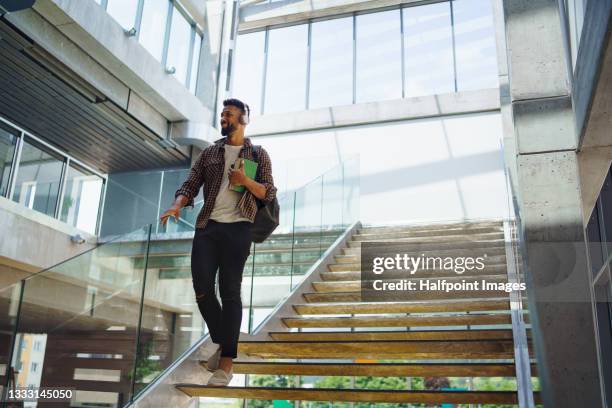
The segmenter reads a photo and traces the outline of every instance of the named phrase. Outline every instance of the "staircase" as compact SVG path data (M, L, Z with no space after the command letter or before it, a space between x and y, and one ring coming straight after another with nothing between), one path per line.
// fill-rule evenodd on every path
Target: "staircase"
M463 280L470 281L507 282L503 224L499 221L398 227L367 227L359 229L328 269L300 285L303 301L292 304L294 315L276 316L286 325L286 330L269 331L264 339L239 341L239 357L234 364L234 374L278 376L294 376L292 383L299 384L301 376L396 377L462 377L472 379L515 376L514 346L508 293L502 291L416 292L408 301L366 302L361 300L360 243L378 241L401 245L401 251L434 256L480 256L488 254L484 270L465 271L461 276L450 270L425 270L411 280L442 278L448 281ZM240 398L238 399L433 404L518 404L517 390L439 389L434 388L404 389L332 388L289 386L266 387L250 385L246 386L217 387L193 384L176 384L177 389L193 397Z

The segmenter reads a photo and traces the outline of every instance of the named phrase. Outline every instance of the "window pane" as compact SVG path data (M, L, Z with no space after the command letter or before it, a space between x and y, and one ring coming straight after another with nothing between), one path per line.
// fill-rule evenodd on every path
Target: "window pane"
M170 39L168 52L167 65L175 67L176 71L175 76L181 83L185 84L186 82L189 53L192 33L192 27L181 13L175 8L172 14L172 21Z
M0 159L2 162L0 168L0 196L6 197L8 190L8 180L11 167L16 146L18 132L8 127L6 127L0 124Z
M308 26L305 24L270 30L269 35L268 58L264 113L272 113L305 110L307 43Z
M120 25L126 29L130 29L134 27L137 13L138 0L108 0L107 7L107 11Z
M65 222L80 229L94 234L97 220L103 181L101 178L71 165L67 172L66 185L60 219Z
M61 159L42 150L29 140L24 142L17 178L13 200L24 206L54 217L63 164Z
M313 23L311 35L311 72L309 102L310 108L314 108L348 104L352 104L353 74L353 21L351 17Z
M491 6L491 2L487 0L454 0L453 5L455 28L455 37L457 72L457 86L459 91L498 87L498 75L495 36Z
M402 94L401 75L401 48L400 9L357 16L356 27L356 72L357 76L356 97L357 102L367 102L400 98Z
M143 10L139 38L140 43L158 60L162 60L165 30L169 4L168 0L144 0Z
M261 113L261 102L263 78L264 53L265 39L265 31L250 33L237 36L236 48L232 78L232 96L244 101L248 104L251 109L251 114L255 116Z
M200 53L202 41L202 36L196 33L195 38L193 50L193 56L191 70L190 79L190 83L189 88L192 93L195 93L196 89L198 74Z
M409 97L454 92L454 76L452 42L452 29L450 9L450 3L445 2L423 6L403 8L403 13L405 61L405 96Z

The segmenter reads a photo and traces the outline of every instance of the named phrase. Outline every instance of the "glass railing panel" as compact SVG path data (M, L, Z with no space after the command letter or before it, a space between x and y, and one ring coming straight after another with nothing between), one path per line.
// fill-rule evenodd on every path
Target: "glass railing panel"
M125 234L151 222L156 219L158 212L158 200L162 173L157 171L119 173L108 176L100 229L100 236L105 237L121 235Z
M140 271L145 276L144 297L141 327L138 338L138 351L136 363L134 393L138 393L153 381L183 353L204 336L208 332L196 303L191 276L191 259L190 255L192 238L177 240L152 240L148 256L142 258L138 265ZM168 271L175 272L176 276L168 276Z
M184 207L181 211L180 218L175 222L173 218L169 219L165 226L158 223L156 230L157 234L194 233L196 226L197 217L204 204L203 200L195 203L193 208L189 207ZM164 212L164 209L160 214Z
M337 238L343 231L343 173L344 169L341 164L328 171L322 175L322 201L321 220L322 235L331 238Z
M303 252L318 253L317 260L324 251L335 239L333 236L324 235L321 222L323 215L322 211L323 207L324 178L322 176L295 192L295 200L294 253ZM292 283L294 287L299 284L307 271L314 262L303 264L294 263Z
M14 342L16 339L15 332L18 319L19 308L22 291L22 281L0 289L0 325L1 329L0 336L0 385L2 389L0 397L6 386L10 384L15 384L15 379L10 374L10 368L11 352L14 347Z
M148 226L23 280L24 284L12 360L18 383L27 386L72 388L76 390L71 403L77 406L102 405L116 407L123 406L133 395L132 385L134 373L142 297L143 271L134 266L133 258L147 255L150 230ZM153 322L144 320L142 325L143 331L154 330Z
M360 217L359 214L360 209L359 205L360 201L360 163L359 156L353 156L342 163L343 171L343 211L343 225L345 228L358 221Z
M265 320L274 309L278 303L290 293L292 286L294 259L293 227L294 193L279 198L279 204L282 215L279 220L279 225L272 235L263 243L254 245L246 265L243 281L243 290L249 290L249 332L251 332Z

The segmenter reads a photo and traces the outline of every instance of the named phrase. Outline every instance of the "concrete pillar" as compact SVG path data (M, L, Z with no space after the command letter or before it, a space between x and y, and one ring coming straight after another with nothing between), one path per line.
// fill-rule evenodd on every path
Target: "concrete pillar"
M584 231L577 150L578 140L573 113L560 12L557 0L503 0L509 74L509 98L514 144L508 147L508 157L516 161L509 166L516 166L516 186L525 246L525 262L532 333L538 361L538 371L542 385L542 395L545 407L603 407L602 392L599 374L592 301L592 289Z

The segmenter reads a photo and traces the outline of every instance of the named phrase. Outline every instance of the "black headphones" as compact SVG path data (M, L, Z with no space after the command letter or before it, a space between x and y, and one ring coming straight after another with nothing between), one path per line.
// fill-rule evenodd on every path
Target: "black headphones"
M240 119L240 123L243 125L247 125L250 121L250 109L248 105L248 104L245 103L244 105L246 113L241 114Z

